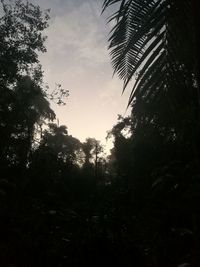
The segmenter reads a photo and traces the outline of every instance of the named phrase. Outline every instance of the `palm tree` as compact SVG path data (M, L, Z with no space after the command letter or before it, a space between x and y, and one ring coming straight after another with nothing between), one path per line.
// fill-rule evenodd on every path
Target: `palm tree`
M124 80L123 92L131 80L135 80L130 96L129 105L132 103L135 97L149 97L153 94L158 94L162 91L168 91L174 85L182 86L186 87L189 84L185 80L186 73L190 84L195 81L196 87L199 87L199 57L198 46L199 42L198 17L199 3L195 0L191 1L187 0L179 1L181 0L105 0L103 6L103 11L110 6L117 3L120 4L119 10L112 15L109 20L116 22L111 32L109 48L111 50L111 54L114 71L118 73L120 78ZM196 93L199 99L199 88Z
M150 252L153 246L153 250L149 254L153 261L147 266L172 266L172 260L177 267L183 258L178 255L176 246L172 247L175 253L171 251L171 245L167 246L170 242L175 245L177 239L172 237L171 241L165 235L167 228L172 230L172 224L176 224L175 228L178 229L182 223L179 219L180 215L179 211L183 212L184 221L189 220L194 230L194 242L196 247L186 249L189 256L185 262L194 264L200 261L195 251L199 251L198 227L194 222L199 220L199 211L193 209L197 201L194 196L194 180L198 183L200 168L192 166L200 166L200 144L199 140L200 130L200 54L199 50L200 44L199 14L200 4L198 0L105 0L103 6L103 10L118 3L118 11L111 16L110 20L115 21L109 41L114 72L118 74L120 78L124 80L124 91L129 84L132 88L128 105L132 106L133 127L130 145L132 149L130 154L132 158L131 166L133 174L127 187L132 190L132 199L136 206L136 216L140 225L145 217L145 222L141 230L142 239L147 241ZM163 203L159 206L152 204L147 208L148 212L141 215L141 211L150 203L160 203L160 196L164 196L166 206L170 207L164 219L162 212L164 208ZM192 205L188 208L183 205L182 196L188 194ZM163 193L153 195L155 187ZM183 246L184 240L180 238L178 248ZM180 190L173 190L175 180ZM162 236L162 241L154 239L155 236ZM153 227L150 231L153 216L157 220L152 223ZM155 226L156 221L161 221L160 225ZM139 203L139 214L137 212L137 203ZM178 219L167 220L171 216ZM186 194L187 188L193 188ZM155 217L154 216L154 207L156 207ZM151 214L149 219L147 213ZM189 219L193 217L193 222ZM149 230L143 232L145 228ZM158 174L161 169L162 173Z
M105 0L103 4L103 11L114 4L119 6L117 12L112 14L108 21L115 21L113 29L111 31L109 41L109 47L114 70L124 82L123 93L129 84L131 91L128 106L132 106L136 126L140 123L150 123L160 125L174 130L183 133L182 140L185 138L185 131L188 136L191 131L194 133L192 139L196 139L199 133L200 109L200 55L199 48L200 42L199 17L200 3L196 0Z

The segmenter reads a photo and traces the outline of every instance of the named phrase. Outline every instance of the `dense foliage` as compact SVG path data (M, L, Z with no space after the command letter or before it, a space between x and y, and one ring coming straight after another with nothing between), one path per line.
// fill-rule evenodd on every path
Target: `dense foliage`
M132 111L130 117L119 117L118 121L109 132L108 137L113 137L114 143L110 156L106 159L100 142L94 138L87 138L84 143L70 135L66 126L55 123L56 116L50 105L51 100L63 105L63 96L68 96L68 92L59 85L51 92L43 83L42 69L38 57L38 52L46 52L44 43L46 38L42 33L48 27L49 13L30 3L18 0L8 5L2 0L0 4L3 12L0 22L0 236L0 265L5 267L82 266L120 266L157 267L200 266L200 202L199 109L199 30L197 26L199 18L199 5L197 0L106 0L103 5L103 10L114 4L120 9L110 17L115 24L110 37L110 46L114 69L124 81L124 89L135 79L129 101Z
M121 119L112 131L115 139L115 147L113 151L115 165L120 172L118 179L123 181L124 187L124 195L130 197L128 202L131 207L131 214L135 216L131 224L129 236L138 241L143 248L144 254L147 261L146 266L178 266L184 263L188 266L200 266L199 255L200 244L199 225L200 221L198 204L200 199L200 164L199 143L200 125L199 116L200 112L199 91L200 82L199 77L199 39L200 35L199 26L199 2L194 0L163 0L123 0L105 0L103 10L114 4L118 4L118 10L109 18L114 24L109 41L109 47L115 72L124 80L124 91L127 86L132 86L130 97L128 104L132 107L132 113L130 118ZM128 127L129 137L125 138L122 131ZM132 236L131 231L136 231Z

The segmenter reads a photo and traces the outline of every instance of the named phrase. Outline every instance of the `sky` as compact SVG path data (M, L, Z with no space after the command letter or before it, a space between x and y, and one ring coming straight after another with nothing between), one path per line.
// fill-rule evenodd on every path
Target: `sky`
M54 88L56 83L62 84L62 87L69 90L69 96L66 101L66 105L61 107L52 105L60 124L66 125L70 134L83 141L88 137L94 137L104 143L108 132L117 121L118 114L124 114L128 100L128 90L122 97L122 83L117 76L112 77L113 71L108 50L108 35L111 25L106 25L106 18L108 14L101 15L102 0L33 0L32 2L37 3L42 8L51 8L49 27L45 33L48 37L46 43L47 53L40 55L40 59L44 72L44 81L48 83L51 88Z

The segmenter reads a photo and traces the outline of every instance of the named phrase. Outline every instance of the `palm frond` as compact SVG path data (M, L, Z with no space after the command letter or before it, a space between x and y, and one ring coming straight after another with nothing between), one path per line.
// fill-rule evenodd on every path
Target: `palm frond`
M183 69L192 69L193 60L195 55L191 56L191 49L194 45L194 37L191 30L193 26L192 15L192 6L191 1L187 0L123 0L119 1L109 0L105 0L103 6L103 11L114 4L118 4L119 10L112 15L110 19L116 22L110 34L109 43L110 54L112 59L112 63L114 70L124 82L123 93L130 81L134 81L128 104L129 107L136 97L147 92L155 90L154 86L156 83L160 90L172 91L176 83L177 88L186 87L186 83L180 77ZM191 79L191 72L189 79Z

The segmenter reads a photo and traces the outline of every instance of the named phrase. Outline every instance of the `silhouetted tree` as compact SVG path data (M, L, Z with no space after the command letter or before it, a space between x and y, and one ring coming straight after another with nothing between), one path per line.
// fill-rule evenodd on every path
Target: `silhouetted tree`
M118 10L114 12L110 19L114 24L109 41L114 70L124 82L123 92L132 81L132 89L129 100L128 105L132 107L131 142L131 167L132 183L128 183L132 189L131 198L136 220L132 221L137 233L134 238L143 239L143 244L148 266L176 266L184 261L192 266L200 262L196 252L199 248L199 239L198 229L193 236L194 225L198 228L195 222L199 221L198 211L195 204L200 195L196 196L190 191L190 200L193 206L182 208L181 203L187 191L186 186L191 188L196 175L199 177L199 134L200 130L199 119L200 108L199 103L199 53L198 49L200 32L198 27L200 6L196 1L180 1L176 0L154 1L121 0L117 1L105 0L103 6L103 10L112 5L117 4ZM187 234L182 232L182 228L187 229ZM187 254L185 258L179 248ZM194 165L194 172L189 168Z
M191 146L196 157L199 157L198 149L199 147L198 137L199 133L199 81L198 72L199 60L197 46L200 34L196 26L198 20L197 11L199 6L196 1L153 1L115 1L105 0L103 7L104 9L115 3L121 4L118 10L111 18L115 23L110 39L110 46L113 65L114 69L124 81L124 88L133 81L134 82L128 105L132 105L133 111L133 115L137 123L143 122L153 125L159 125L160 131L173 133L180 143L185 144L187 150ZM189 132L193 132L192 136Z
M91 171L93 167L92 168L92 164L94 164L94 174L97 180L98 172L98 167L100 156L100 155L103 151L103 148L99 141L94 138L87 138L85 142L82 144L82 148L85 155L85 161L83 167L85 169L87 169Z
M31 80L30 76L25 76L18 80L15 87L13 87L12 92L12 100L6 110L2 110L2 113L4 113L4 124L1 125L2 138L1 145L1 152L2 158L6 159L10 164L20 164L25 166L27 164L28 156L31 151L32 146L34 142L34 138L37 133L36 128L37 124L39 124L45 119L52 120L55 118L55 114L51 108L49 103L41 87Z
M1 41L0 42L0 89L1 93L0 108L0 117L1 123L0 127L1 141L1 158L14 162L26 162L25 158L31 146L31 142L34 134L34 128L35 124L41 118L52 118L55 116L49 105L42 87L42 74L41 67L38 60L38 56L37 52L45 52L44 40L47 38L42 35L42 31L47 27L49 18L48 11L42 12L39 7L32 4L21 1L16 1L9 4L2 0L0 4L3 12L0 22ZM24 146L23 152L20 147ZM20 152L24 155L19 156Z
M38 52L45 52L46 50L44 43L46 37L42 35L43 30L47 28L48 24L49 16L49 11L42 12L39 7L30 3L21 1L15 1L11 3L7 4L5 0L1 0L1 6L3 11L3 15L0 20L1 43L0 48L0 60L1 66L0 77L0 84L6 86L7 86L11 83L15 82L17 78L23 76L24 71L27 74L32 74L34 78L41 79L41 67L39 63L38 56ZM37 75L39 71L40 75L38 77Z

